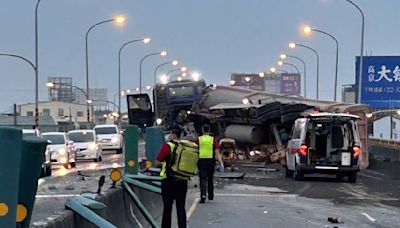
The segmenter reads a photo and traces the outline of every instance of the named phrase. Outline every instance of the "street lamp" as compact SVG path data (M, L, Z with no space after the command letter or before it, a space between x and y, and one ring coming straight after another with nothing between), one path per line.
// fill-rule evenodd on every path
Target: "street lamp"
M164 62L164 63L157 65L154 71L154 85L156 85L157 81L157 73L160 68L166 65L172 64L171 65L175 66L179 64L179 61L178 60L174 60L172 61Z
M165 74L167 76L167 78L169 74L174 72L181 71L182 73L187 71L187 67L183 67L179 68L176 68L169 71Z
M297 66L293 64L281 61L278 61L278 65L280 66L285 65L290 66L294 68L295 68L296 71L299 75L300 73L300 72Z
M363 57L364 39L364 33L365 21L364 14L360 7L350 0L346 0L347 2L351 4L360 12L362 20L361 31L361 47L360 56L359 71L359 75L358 92L358 96L357 103L361 103L361 92L362 88L361 87L362 83L363 67Z
M142 81L142 65L145 59L151 56L154 56L159 55L163 57L167 55L167 52L165 51L160 51L162 52L157 52L149 54L143 57L140 62L139 83L139 92L141 95Z
M308 97L306 95L306 90L307 92L306 87L307 84L306 77L307 79L306 74L306 65L305 61L301 58L293 55L281 54L280 57L283 61L284 60L287 58L292 58L300 61L301 63L302 61L304 72L304 97Z
M324 31L306 25L303 29L303 30L305 34L310 34L312 31L317 32L326 35L333 39L336 44L336 58L335 73L334 90L334 101L336 101L337 95L337 86L338 68L339 50L339 46L338 41L334 36Z
M10 57L15 58L17 58L24 61L30 65L33 69L35 73L35 82L38 82L37 65L36 66L29 60L24 57L17 55L14 54L0 53L0 56ZM35 84L35 128L38 128L39 124L38 106L38 84Z
M273 74L274 73L276 72L276 68L275 67L271 67L270 70Z
M86 89L88 97L89 97L90 92L89 91L89 63L88 44L88 39L90 31L99 25L111 22L115 22L116 25L121 26L123 25L125 21L125 17L121 16L117 16L111 19L102 21L97 23L93 25L87 30L85 40L85 44L86 64ZM90 123L90 110L89 103L87 106L87 122Z
M292 42L290 44L289 42L289 47L293 49L297 47L297 46L305 48L311 51L316 55L317 63L317 72L316 89L316 98L318 101L319 95L319 56L318 52L314 49L310 47L305 45Z
M151 40L151 38L144 38L140 39L137 39L129 41L125 43L121 46L119 50L118 67L118 91L121 91L121 55L123 50L127 45L138 42L142 41L144 44L148 44ZM121 93L119 96L118 103L118 107L121 107ZM118 110L119 116L121 116L121 111L120 109Z

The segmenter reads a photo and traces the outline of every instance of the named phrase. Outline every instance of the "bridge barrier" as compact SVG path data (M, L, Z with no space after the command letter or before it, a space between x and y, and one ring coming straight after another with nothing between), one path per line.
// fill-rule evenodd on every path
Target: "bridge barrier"
M10 127L0 127L0 165L1 169L0 176L0 227L29 227L32 212L37 188L37 182L40 175L47 143L45 140L38 138L22 139L22 130Z
M385 161L400 161L400 141L390 140L381 139L377 138L370 138L369 141L370 142L369 149L370 152L373 157L373 159Z

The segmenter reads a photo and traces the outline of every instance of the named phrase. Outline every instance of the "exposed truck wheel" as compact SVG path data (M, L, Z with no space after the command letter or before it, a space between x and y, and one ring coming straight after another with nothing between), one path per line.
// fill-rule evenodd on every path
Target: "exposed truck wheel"
M50 165L46 167L45 170L45 176L51 176L52 172L51 165Z
M355 183L357 179L357 172L350 172L348 175L348 182L351 183Z
M286 177L291 178L293 177L294 173L294 171L293 170L289 170L287 166L285 168L285 173Z

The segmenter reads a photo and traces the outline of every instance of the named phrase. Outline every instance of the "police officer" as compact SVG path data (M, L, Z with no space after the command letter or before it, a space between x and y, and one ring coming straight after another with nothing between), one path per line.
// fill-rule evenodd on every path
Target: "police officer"
M176 206L178 225L179 228L186 228L186 219L185 203L187 191L188 184L187 183L187 179L173 174L171 169L169 165L171 161L171 155L176 145L171 141L175 141L179 140L181 133L178 129L173 129L170 133L169 138L169 142L164 144L161 149L157 157L156 162L157 166L162 167L160 175L162 179L161 183L162 197L164 206L162 220L162 228L171 228L171 216L173 203L174 199L176 202Z
M222 159L219 148L219 145L217 141L214 137L210 135L210 126L205 124L202 128L203 134L204 135L200 136L196 142L199 146L199 155L198 168L199 172L201 193L200 197L201 197L200 203L205 203L206 195L206 189L208 189L208 199L213 201L214 197L214 192L213 179L216 160L215 162L215 155L220 163L220 171L223 172L224 168Z

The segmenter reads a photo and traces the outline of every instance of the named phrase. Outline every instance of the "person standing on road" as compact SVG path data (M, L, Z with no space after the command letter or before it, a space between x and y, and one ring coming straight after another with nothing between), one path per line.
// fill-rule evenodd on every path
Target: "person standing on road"
M171 155L174 150L176 145L171 141L179 141L181 133L178 129L173 129L170 133L169 138L169 142L165 143L162 147L157 157L156 162L157 166L162 168L160 174L162 179L161 184L162 195L164 210L163 208L162 224L162 228L171 228L171 216L173 203L174 199L176 202L176 206L178 225L179 228L186 228L186 216L185 203L187 192L188 184L186 179L173 174L170 165L171 159Z
M202 127L203 135L199 137L196 142L199 146L199 156L198 167L199 173L201 194L200 196L201 198L200 203L205 203L206 195L206 189L208 189L208 199L213 201L214 197L214 188L213 181L215 165L216 162L215 159L216 156L220 164L220 171L222 172L224 171L224 167L222 159L220 152L219 145L215 137L210 135L210 126L206 124Z

